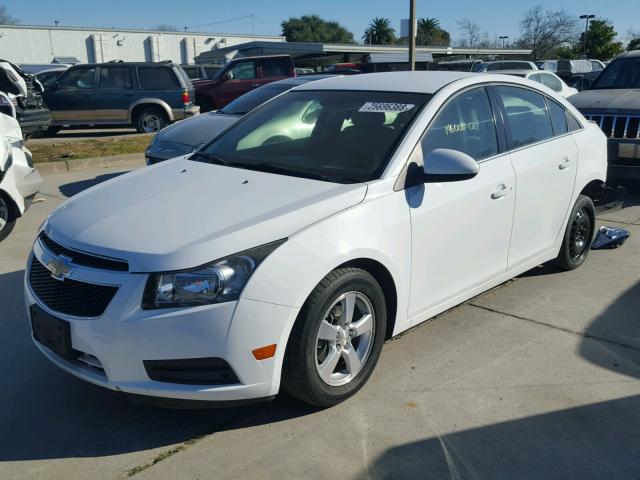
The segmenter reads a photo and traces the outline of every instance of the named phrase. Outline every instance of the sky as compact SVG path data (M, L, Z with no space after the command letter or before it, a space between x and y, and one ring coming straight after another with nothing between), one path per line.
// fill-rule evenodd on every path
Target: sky
M409 1L404 0L102 0L0 0L9 14L19 19L22 24L53 25L55 19L65 26L132 28L150 28L158 24L170 24L182 28L188 25L192 30L222 33L252 33L253 27L255 34L281 34L281 21L293 16L316 14L327 20L337 20L354 34L355 39L359 41L371 17L388 17L399 34L400 19L408 17ZM554 10L564 8L575 14L594 14L599 18L611 19L621 39L626 40L629 28L640 29L640 8L629 7L640 0L614 0L610 3L602 0L510 0L461 0L449 1L417 0L417 17L434 17L440 20L441 26L450 32L455 40L459 33L457 21L467 17L476 21L489 36L506 35L512 40L519 36L519 22L523 13L533 5L542 4L545 9ZM195 27L214 22L221 22L214 25ZM252 14L253 18L238 19Z

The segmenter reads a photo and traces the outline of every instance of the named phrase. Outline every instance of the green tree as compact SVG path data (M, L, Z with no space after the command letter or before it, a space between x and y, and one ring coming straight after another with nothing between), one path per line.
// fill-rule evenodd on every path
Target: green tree
M396 39L395 35L395 31L392 27L389 19L380 17L376 17L371 20L362 38L363 42L367 44L375 44L382 45L395 43Z
M5 6L0 6L0 24L6 25L17 24L19 23L19 20L13 17L7 13L7 10Z
M632 50L640 50L640 36L639 38L635 38L630 41L627 47L627 50L631 51Z
M428 17L426 18L421 18L417 20L417 35L416 42L418 45L441 46L449 46L451 42L451 38L449 32L441 28L440 23L437 19Z
M623 52L624 48L622 42L615 41L617 33L609 21L605 20L592 20L589 25L586 38L587 46L587 57L602 60L607 60ZM579 46L579 51L584 53L585 31L580 35Z
M289 42L335 43L355 43L352 33L335 21L326 21L316 15L305 15L298 18L292 17L281 23L282 33Z

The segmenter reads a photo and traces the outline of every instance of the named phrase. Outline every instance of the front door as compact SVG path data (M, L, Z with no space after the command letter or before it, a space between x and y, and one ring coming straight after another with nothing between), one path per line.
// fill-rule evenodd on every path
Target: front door
M103 123L128 123L129 106L133 103L132 80L129 66L103 66L99 68L97 89L95 91L95 97L96 119Z
M446 148L464 152L479 162L479 173L474 179L444 183L430 183L413 187L406 192L411 213L412 231L412 266L409 317L419 321L442 305L462 296L469 291L506 272L509 245L515 201L515 176L508 154L500 152L492 108L485 87L476 87L458 94L445 105L427 130L412 157L428 160L428 153L437 148Z
M516 174L517 196L509 258L509 268L513 268L552 250L558 238L564 231L564 223L573 194L577 170L578 154L576 143L568 132L566 112L561 105L539 93L525 88L510 86L496 86L495 91L504 108L511 160Z
M234 64L225 72L226 80L217 87L215 103L217 107L221 108L250 90L261 86L257 77L257 70L255 61L251 60L241 61Z
M53 88L45 92L44 96L45 102L51 112L53 123L60 125L76 125L89 124L95 120L95 105L94 101L96 76L96 67L74 67L64 72L55 83Z

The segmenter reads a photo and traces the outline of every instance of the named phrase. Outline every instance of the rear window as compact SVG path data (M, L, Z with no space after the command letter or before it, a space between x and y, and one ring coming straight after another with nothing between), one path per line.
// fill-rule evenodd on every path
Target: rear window
M190 79L197 79L201 77L201 75L200 68L196 67L185 67L183 66L182 68L189 78Z
M264 78L273 77L286 77L291 66L289 60L282 58L276 59L268 59L262 60L262 74Z
M211 66L209 67L204 67L205 72L208 79L212 79L221 69L221 66Z
M157 89L171 89L180 87L180 84L172 69L173 68L161 67L140 67L138 70L138 75L141 88L150 90Z

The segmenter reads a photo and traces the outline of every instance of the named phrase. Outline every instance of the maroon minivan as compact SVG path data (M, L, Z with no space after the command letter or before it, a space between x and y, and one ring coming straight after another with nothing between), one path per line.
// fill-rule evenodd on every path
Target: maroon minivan
M272 56L246 57L232 60L219 70L211 80L196 80L192 82L195 89L195 103L200 106L200 111L205 112L219 109L249 91L271 82L296 76L292 58L288 55L276 55Z

